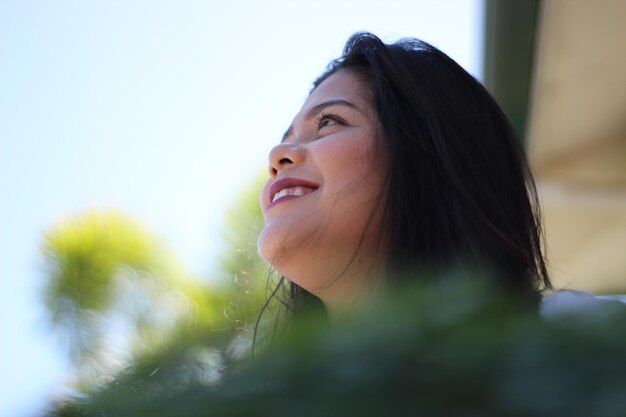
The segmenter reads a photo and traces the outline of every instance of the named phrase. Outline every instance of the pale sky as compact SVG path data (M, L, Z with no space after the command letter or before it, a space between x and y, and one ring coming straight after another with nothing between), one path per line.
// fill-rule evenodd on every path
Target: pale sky
M0 358L0 416L29 416L42 407L48 397L59 390L67 364L53 334L47 333L38 290L42 277L39 250L42 232L62 218L88 208L118 208L140 220L171 247L193 272L202 277L210 276L220 247L219 232L224 211L244 185L266 164L268 150L277 142L306 97L312 82L330 60L339 56L347 37L359 30L369 30L388 42L403 37L418 37L439 47L475 76L481 78L483 7L481 0L381 1L350 0L284 1L172 1L158 0L58 1L0 0L0 254L0 330L3 340Z

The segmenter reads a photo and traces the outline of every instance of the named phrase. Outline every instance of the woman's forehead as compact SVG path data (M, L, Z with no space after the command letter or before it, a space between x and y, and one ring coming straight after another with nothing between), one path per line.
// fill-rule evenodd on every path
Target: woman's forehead
M353 72L346 70L339 70L325 79L309 96L285 133L281 142L283 142L292 134L294 125L301 121L305 121L315 117L327 107L338 105L355 110L367 119L376 120L376 115L372 103L370 88L365 81Z
M342 69L335 72L329 76L313 90L303 105L302 110L307 111L307 109L318 105L321 101L325 101L331 99L343 99L349 101L362 108L371 104L371 89L365 81L354 72L346 69Z

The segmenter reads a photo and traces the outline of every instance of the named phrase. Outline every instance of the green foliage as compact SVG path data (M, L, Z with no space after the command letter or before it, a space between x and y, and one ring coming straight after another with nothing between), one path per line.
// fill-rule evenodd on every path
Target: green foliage
M164 347L174 339L196 330L223 326L223 296L216 290L200 286L195 278L191 276L165 247L154 239L149 232L136 221L117 211L98 211L92 210L59 223L45 234L42 250L46 261L46 284L44 289L45 303L50 312L51 322L69 343L70 352L76 368L77 385L84 390L110 378L132 360Z
M108 289L120 266L125 265L138 270L153 270L158 259L155 242L142 227L119 212L104 212L90 211L81 216L60 223L45 234L45 241L43 249L50 271L46 292L48 296L46 300L48 308L55 313L52 318L57 322L62 321L70 314L69 305L58 302L59 298L67 298L76 309L100 311L106 310L113 301L114 294Z
M253 326L265 297L265 276L268 269L257 253L256 240L263 223L258 201L262 180L260 176L249 188L243 191L226 217L224 236L226 252L221 259L221 279L214 285L201 285L162 243L158 242L144 226L121 212L96 210L85 212L59 223L46 232L42 249L45 261L45 279L44 298L53 325L67 342L75 367L75 386L85 393L124 374L138 376L161 369L160 374L167 374L161 364L190 361L189 357L208 359L214 365L227 366L230 360L245 354L250 346Z
M231 280L235 283L231 307L227 310L227 314L245 328L250 329L256 320L260 309L266 297L266 287L268 280L269 268L266 262L259 255L257 249L257 239L263 227L264 222L259 202L260 191L267 178L267 173L261 173L246 189L241 192L239 197L226 213L223 231L225 246L225 253L220 259L222 279L226 281Z
M358 312L353 320L327 326L324 321L312 316L295 322L291 332L258 360L238 369L217 384L210 379L181 378L180 373L193 374L194 364L184 369L179 362L163 362L163 372L128 375L85 398L61 404L50 415L66 417L104 416L175 416L179 417L210 416L322 416L440 415L461 416L626 416L626 309L596 310L594 315L567 317L552 321L538 317L535 306L528 306L497 293L487 285L461 276L459 280L441 282L427 287L405 288L391 295L380 305Z

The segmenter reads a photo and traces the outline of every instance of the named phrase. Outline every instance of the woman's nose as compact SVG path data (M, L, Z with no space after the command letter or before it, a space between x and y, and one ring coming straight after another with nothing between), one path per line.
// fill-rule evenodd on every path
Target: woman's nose
M288 167L302 164L305 159L305 151L301 146L294 144L279 144L270 151L269 158L269 169L270 175L273 179L283 170Z

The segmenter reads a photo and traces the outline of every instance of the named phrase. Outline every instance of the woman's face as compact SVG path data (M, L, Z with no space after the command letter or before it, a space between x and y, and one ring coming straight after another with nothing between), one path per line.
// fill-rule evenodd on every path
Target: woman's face
M387 157L383 146L379 146L380 135L377 116L369 87L354 73L347 70L339 70L320 84L308 98L285 134L283 141L272 149L269 155L270 177L262 190L261 203L265 225L258 242L260 254L279 272L302 287L322 298L338 297L359 287L365 277L384 262L383 255L385 247L383 228L383 211L385 199L384 184L387 173Z

